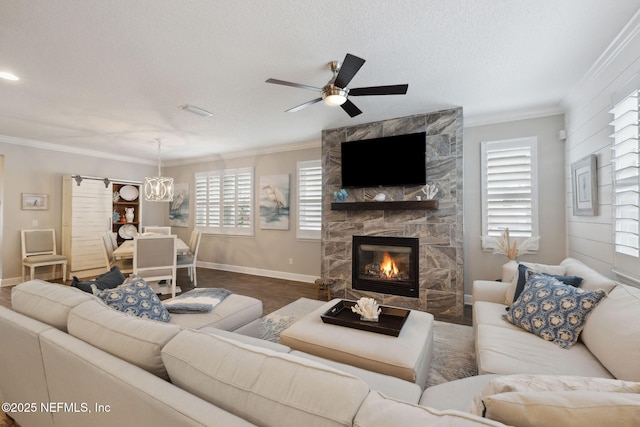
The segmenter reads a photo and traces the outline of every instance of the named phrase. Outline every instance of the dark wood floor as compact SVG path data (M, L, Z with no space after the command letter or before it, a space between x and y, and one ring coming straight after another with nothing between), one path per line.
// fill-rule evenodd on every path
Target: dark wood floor
M302 297L313 299L318 299L317 285L310 283L293 281L211 269L197 268L198 281L201 287L217 287L229 289L235 293L260 299L263 303L264 314L268 314ZM177 281L183 292L192 289L185 269L179 269ZM1 287L0 292L0 305L11 308L11 287ZM447 318L435 319L467 325L471 325L471 306L465 306L463 321L457 321ZM67 281L68 286L71 281Z

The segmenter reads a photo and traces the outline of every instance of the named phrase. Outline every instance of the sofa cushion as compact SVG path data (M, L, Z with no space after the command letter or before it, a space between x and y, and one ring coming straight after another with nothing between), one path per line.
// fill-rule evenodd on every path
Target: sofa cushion
M559 275L561 276L566 274L566 267L557 265L550 265L535 263L520 263L529 269L538 273L544 273L554 275ZM518 287L518 283L522 283L522 287L524 286L524 282L526 282L526 278L521 276L518 267L518 271L515 275L505 295L505 305L511 305L515 299L516 290Z
M522 293L517 300L513 303L509 312L503 315L503 318L527 331L535 334L546 340L551 341L563 348L568 348L576 342L590 313L606 295L604 290L588 291L563 284L551 276L535 274L529 278Z
M476 325L476 356L479 374L517 374L521 373L538 374L575 375L614 378L582 342L578 342L568 349L564 349L523 330L500 327L489 325Z
M617 285L592 313L581 334L581 339L589 349L614 376L620 379L631 381L640 381L640 339L640 332L638 326L638 320L640 316L640 289L624 285Z
M211 335L201 331L184 330L163 348L162 357L173 384L253 423L264 426L351 426L355 414L369 392L368 386L361 379L309 360L252 346L218 336Z
M170 323L193 329L199 329L205 327L213 327L229 331L232 331L253 321L261 317L263 308L262 303L259 299L237 294L232 294L227 297L211 311L209 313L195 314L171 314Z
M580 287L587 290L603 289L607 293L617 286L617 282L604 276L576 259L568 258L563 260L560 265L566 267L566 275L580 276L583 280Z
M168 322L171 316L158 297L143 278L131 275L122 285L112 289L107 289L98 293L97 296L114 309L146 319Z
M550 391L546 392L512 392L493 395L484 399L485 417L510 425L522 427L531 427L561 425L565 427L598 427L610 425L630 426L635 425L640 417L640 394L629 393L581 391Z
M69 313L75 306L88 301L97 301L94 296L75 288L59 284L51 283L39 280L32 280L18 285L13 288L11 294L13 310L20 313L45 323L67 333L67 320Z
M389 398L376 391L372 391L367 397L352 423L354 427L377 427L400 426L457 427L486 426L505 426L502 424L467 413L454 410L438 411L428 407L415 405Z
M499 393L520 392L578 391L605 392L630 393L640 393L640 382L635 382L593 377L558 375L536 375L519 374L513 375L497 376L489 380L473 399L473 403L468 411L481 416L485 409L483 402L485 398Z
M181 327L143 319L117 311L95 301L89 301L74 308L69 314L68 325L69 334L82 340L113 355L121 358L164 379L168 378L160 353L163 346L181 331Z

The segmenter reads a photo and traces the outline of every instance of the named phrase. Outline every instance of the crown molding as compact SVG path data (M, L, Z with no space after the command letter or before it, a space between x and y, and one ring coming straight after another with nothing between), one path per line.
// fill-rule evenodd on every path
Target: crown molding
M145 165L157 165L156 161L141 159L127 156L117 155L99 151L86 149L51 143L8 136L4 135L0 135L0 142L33 148L74 154L113 160L117 161L135 163Z
M321 148L321 139L304 142L278 145L249 150L232 152L181 160L171 161L163 161L163 167L169 167L223 160L261 155L273 154L277 153L301 150L317 148Z
M485 115L469 116L464 116L464 128L501 123L538 118L556 115L561 115L565 114L565 110L559 105L554 105L552 106L544 106L527 110L515 111Z
M627 23L605 50L563 100L562 104L566 105L576 92L582 87L591 83L600 77L602 73L606 70L613 61L616 60L627 47L640 33L640 8L630 19Z

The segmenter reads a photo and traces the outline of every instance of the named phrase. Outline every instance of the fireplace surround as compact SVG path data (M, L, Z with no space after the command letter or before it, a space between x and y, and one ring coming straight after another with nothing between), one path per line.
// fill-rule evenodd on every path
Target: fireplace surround
M353 236L352 250L352 288L364 291L418 298L419 294L419 265L418 261L419 243L419 238L363 236Z
M323 200L322 214L321 277L331 283L331 294L337 297L354 300L364 297L372 297L382 304L426 311L443 319L450 318L452 322L463 317L464 297L463 272L463 112L462 107L340 128L324 130L322 134ZM427 181L439 189L434 206L424 206L422 186L360 188L347 189L348 197L341 203L334 203L332 194L341 189L341 142L352 140L362 140L383 136L412 133L426 131ZM353 274L352 269L353 235L418 238L419 294L417 298L356 289L352 285ZM371 199L380 192L386 195L385 202L376 202Z

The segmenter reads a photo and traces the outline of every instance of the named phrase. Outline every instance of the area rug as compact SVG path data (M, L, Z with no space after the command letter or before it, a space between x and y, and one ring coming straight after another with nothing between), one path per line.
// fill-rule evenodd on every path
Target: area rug
M433 356L430 371L425 387L427 387L462 378L477 375L473 334L473 327L438 321L434 322ZM261 338L277 342L281 332L297 320L326 303L325 302L304 298L300 299L262 318L260 329Z

